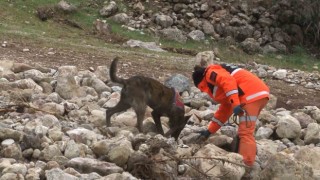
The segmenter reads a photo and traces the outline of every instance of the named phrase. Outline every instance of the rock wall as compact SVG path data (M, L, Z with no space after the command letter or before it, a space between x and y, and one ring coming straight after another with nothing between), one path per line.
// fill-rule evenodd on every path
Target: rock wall
M127 7L125 12L110 10L107 17L103 12L101 16L110 18L131 28L142 29L149 30L160 37L167 38L184 43L187 38L197 41L203 41L207 35L216 40L222 40L232 44L238 44L246 53L254 53L261 52L266 53L283 52L287 52L292 45L304 44L304 36L303 31L298 23L295 9L294 2L287 0L283 0L275 2L271 1L261 1L257 0L247 1L230 0L226 1L214 0L170 0L156 1L148 0L146 1L127 1L123 2ZM106 10L118 5L112 2L101 9Z

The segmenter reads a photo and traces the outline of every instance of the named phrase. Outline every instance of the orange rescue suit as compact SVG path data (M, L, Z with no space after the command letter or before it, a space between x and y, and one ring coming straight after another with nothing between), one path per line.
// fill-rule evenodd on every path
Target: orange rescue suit
M233 112L233 108L240 105L248 112L253 112L250 114L246 114L246 117L240 117L239 131L240 143L240 151L244 151L243 149L247 148L250 152L249 154L238 152L243 155L245 163L250 166L254 163L255 155L255 151L256 144L253 135L254 131L255 121L261 110L267 103L269 96L269 89L263 81L249 71L234 66L222 64L223 65L209 65L205 71L204 77L197 87L203 92L205 92L214 100L221 104L220 105L208 127L209 133L215 133L229 118ZM253 119L249 119L252 126L247 129L247 118L244 122L242 120L249 117ZM254 149L253 151L248 149Z

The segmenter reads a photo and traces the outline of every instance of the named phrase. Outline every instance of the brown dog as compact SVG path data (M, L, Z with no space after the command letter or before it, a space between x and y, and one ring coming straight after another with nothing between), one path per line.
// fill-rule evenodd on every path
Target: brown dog
M132 107L135 112L137 116L137 127L140 132L142 132L142 124L146 110L147 105L148 106L153 109L152 114L153 119L155 123L158 133L167 136L165 137L172 136L177 140L182 130L187 122L189 118L184 116L185 112L183 103L178 93L172 88L167 87L162 84L154 79L142 76L134 76L128 79L123 79L116 76L118 57L116 57L112 62L110 68L110 77L112 82L118 83L123 85L121 92L121 97L119 103L114 107L110 108L106 110L106 123L109 128L111 124L110 119L113 114L119 112L126 110ZM165 116L169 117L169 123L170 129L165 135L160 121L160 116Z

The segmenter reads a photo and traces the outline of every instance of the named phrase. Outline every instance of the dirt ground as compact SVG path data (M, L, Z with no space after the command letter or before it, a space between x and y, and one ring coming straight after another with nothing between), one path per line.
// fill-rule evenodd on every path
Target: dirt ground
M178 73L183 74L190 78L191 73L191 69L186 68L185 64L190 64L190 61L185 63L185 59L180 60L176 60L176 57L179 57L179 54L171 58L175 60L161 61L161 57L147 55L136 53L131 53L135 51L120 53L121 49L117 52L110 51L106 53L98 52L100 51L85 52L78 50L62 49L56 50L50 50L50 47L46 47L42 45L32 44L26 44L21 41L11 41L6 48L0 46L0 60L12 60L16 62L26 63L31 65L38 64L45 67L56 68L63 65L74 65L82 70L87 69L90 67L96 68L98 66L105 65L109 66L113 57L120 54L122 59L122 64L126 64L125 68L121 68L119 74L123 72L125 78L131 75L142 74L160 80L171 74ZM277 107L282 107L289 110L303 108L303 106L316 106L320 108L320 91L308 89L298 85L294 86L291 86L287 83L279 80L267 79L266 82L270 88L272 94L278 98ZM21 51L27 47L31 51L25 52ZM56 54L48 54L48 51L52 51ZM191 61L193 56L189 56ZM187 55L191 55L189 51Z

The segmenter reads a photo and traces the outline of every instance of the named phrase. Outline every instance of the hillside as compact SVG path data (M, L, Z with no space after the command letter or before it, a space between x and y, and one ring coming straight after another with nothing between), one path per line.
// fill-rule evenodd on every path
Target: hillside
M121 70L125 77L129 77L132 75L141 74L152 77L161 81L162 80L171 74L180 73L190 78L191 78L192 65L194 60L194 56L189 56L177 54L166 54L162 55L158 53L147 52L136 49L130 49L123 47L104 48L91 46L88 48L76 45L65 48L51 48L55 46L48 44L40 45L29 40L5 38L4 40L10 42L7 48L0 48L1 60L13 60L16 62L31 64L33 65L38 64L42 66L54 68L65 65L74 65L83 70L93 67L94 69L98 66L108 66L113 58L120 55L124 62L125 62L131 65ZM302 86L290 86L290 84L281 80L271 79L266 79L266 83L270 86L271 91L278 99L278 107L283 107L289 110L312 105L320 107L320 92L316 90L306 88ZM31 50L28 52L22 52L26 48ZM55 52L51 56L49 52ZM288 100L291 103L287 104Z
M135 63L133 67L139 67L139 71L130 70L131 74L142 73L149 76L152 71L152 76L157 78L165 75L164 71L169 71L166 73L183 73L189 77L192 67L191 63L180 63L180 61L185 61L190 62L196 53L206 50L209 50L207 46L198 45L198 48L193 48L189 45L185 47L180 45L175 48L168 48L166 49L185 54L156 53L138 49L132 49L122 46L122 45L128 37L111 34L106 37L115 43L104 44L104 36L100 38L92 32L94 28L89 21L94 21L95 16L98 18L97 12L100 6L92 1L94 8L84 8L84 6L89 6L90 2L74 3L80 7L76 15L63 15L61 19L69 19L80 24L85 30L81 30L55 20L44 22L40 21L36 15L36 8L55 4L53 3L48 2L36 3L1 2L1 12L0 16L4 19L1 26L1 41L3 46L0 50L2 55L0 59L5 59L28 63L39 63L46 66L55 67L62 65L76 65L83 69L108 64L111 58L120 53L123 59L130 62ZM302 88L306 93L292 94L286 92L292 92L288 84L278 81L269 80L275 95L278 95L281 106L288 108L300 107L313 104L318 106L320 102L313 99L309 100L312 97L320 97L318 92ZM213 44L212 46L219 49L219 57L227 60L236 58L242 62L251 62L260 59L255 56L248 56L240 51L232 52L235 49L221 48ZM160 63L162 67L161 72L153 71L153 67L157 67ZM82 13L85 10L89 13L87 17ZM31 8L28 11L18 12L28 8ZM31 49L27 52L23 52L23 49ZM306 62L300 61L304 64L310 64L307 60ZM285 105L290 100L292 105ZM22 17L15 19L14 11L18 17ZM296 57L303 60L306 57ZM177 63L174 59L181 59ZM315 95L310 97L309 93ZM81 22L79 18L84 18ZM49 29L55 29L53 32ZM291 66L283 64L282 66ZM141 36L136 37L141 39Z

